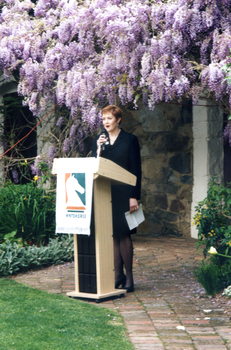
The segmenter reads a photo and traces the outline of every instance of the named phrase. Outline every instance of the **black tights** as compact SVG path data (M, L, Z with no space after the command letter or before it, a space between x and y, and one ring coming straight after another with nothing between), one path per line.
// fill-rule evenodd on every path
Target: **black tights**
M132 286L133 280L132 266L133 260L133 246L132 241L130 236L123 236L125 237L121 237L117 238L115 237L113 238L114 244L114 256L115 278L115 282L119 281L123 276L124 275L123 266L125 267L126 275L126 286L124 287L128 287Z

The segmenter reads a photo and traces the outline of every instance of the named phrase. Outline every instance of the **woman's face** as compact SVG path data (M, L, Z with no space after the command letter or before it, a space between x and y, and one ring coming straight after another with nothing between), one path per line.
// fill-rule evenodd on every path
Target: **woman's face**
M109 132L109 133L114 131L118 128L117 124L120 122L121 118L117 119L110 113L105 113L104 115L103 113L102 120L104 128Z

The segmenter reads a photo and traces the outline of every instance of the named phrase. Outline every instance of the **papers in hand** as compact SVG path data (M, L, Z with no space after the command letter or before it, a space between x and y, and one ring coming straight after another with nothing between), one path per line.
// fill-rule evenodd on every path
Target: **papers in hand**
M142 204L139 205L139 210L135 212L131 213L129 211L125 213L125 216L130 230L131 230L137 227L141 223L145 220L142 208Z

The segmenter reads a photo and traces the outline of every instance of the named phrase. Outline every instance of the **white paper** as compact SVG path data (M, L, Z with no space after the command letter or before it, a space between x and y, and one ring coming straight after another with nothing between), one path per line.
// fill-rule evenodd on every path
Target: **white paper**
M132 213L129 212L129 211L125 213L125 216L130 230L131 230L137 227L141 223L145 220L142 208L142 204L139 205L139 210Z

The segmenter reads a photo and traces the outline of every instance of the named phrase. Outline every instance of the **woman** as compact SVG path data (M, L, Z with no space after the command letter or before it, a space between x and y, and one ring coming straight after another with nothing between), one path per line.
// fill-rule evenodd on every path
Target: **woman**
M114 105L110 105L102 110L102 119L103 125L108 133L108 138L103 134L96 137L93 143L92 156L99 155L112 161L137 176L137 181L136 186L122 185L112 185L112 203L113 225L114 258L115 274L115 288L123 287L129 292L134 291L133 275L132 271L133 251L133 246L131 238L131 234L136 232L136 230L130 231L125 218L125 212L128 211L131 213L138 210L138 204L137 200L140 199L141 183L141 165L139 144L136 136L126 132L118 126L122 119L122 113L121 109ZM109 144L102 149L102 146L108 142ZM123 266L125 267L126 275L124 273Z

